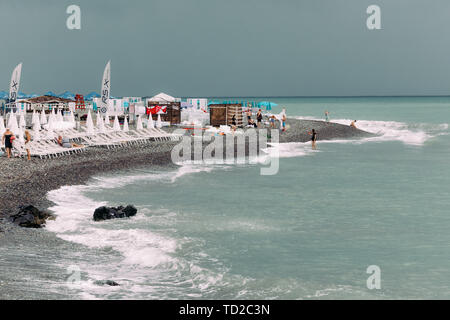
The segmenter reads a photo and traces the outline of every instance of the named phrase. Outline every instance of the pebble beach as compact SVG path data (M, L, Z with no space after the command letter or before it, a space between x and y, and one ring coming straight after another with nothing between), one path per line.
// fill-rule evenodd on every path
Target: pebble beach
M0 203L0 219L4 222L6 217L20 205L31 204L42 209L50 205L46 199L46 193L65 185L76 185L85 183L92 176L98 174L142 167L151 167L156 169L160 167L176 167L171 160L171 150L179 142L158 142L154 141L141 146L130 146L116 149L90 148L79 154L63 156L55 159L46 159L32 158L31 162L20 158L8 159L4 157L0 158L0 191L2 196ZM287 121L288 131L280 133L280 142L306 142L310 140L309 132L313 127L318 133L318 141L323 140L361 138L374 136L370 133L340 124L319 121L290 119ZM5 228L5 224L0 223L0 233L11 228Z

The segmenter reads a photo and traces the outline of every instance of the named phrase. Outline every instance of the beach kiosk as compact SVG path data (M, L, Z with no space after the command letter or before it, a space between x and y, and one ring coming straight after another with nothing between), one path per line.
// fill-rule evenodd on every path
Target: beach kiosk
M147 114L152 116L152 120L156 121L159 113L162 121L168 122L172 125L181 124L181 99L175 98L163 93L159 94L146 100Z
M243 123L242 104L209 104L210 114L210 122L211 126L220 127L218 126L225 125L232 126L232 118L235 114L236 124L237 127L243 127Z

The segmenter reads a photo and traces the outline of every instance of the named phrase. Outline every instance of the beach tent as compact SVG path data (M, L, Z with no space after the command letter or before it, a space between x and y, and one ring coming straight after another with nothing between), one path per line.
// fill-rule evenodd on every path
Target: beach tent
M128 120L127 122L127 118L125 115L123 129L124 132L128 132L129 131Z
M148 101L155 102L176 102L177 100L177 99L171 96L164 93L160 93L149 99L148 100Z
M152 115L150 114L148 118L147 127L148 128L153 129L154 127L153 118L152 120Z
M122 130L120 128L119 119L118 121L118 116L116 115L114 119L113 129L114 131L118 131Z
M143 126L141 116L140 114L138 117L136 128L138 130L143 130Z

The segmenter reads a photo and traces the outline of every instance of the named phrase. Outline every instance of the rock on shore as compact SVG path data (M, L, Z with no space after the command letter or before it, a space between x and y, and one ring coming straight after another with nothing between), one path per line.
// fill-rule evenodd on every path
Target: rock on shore
M45 224L47 219L53 219L56 217L48 212L42 211L31 205L24 206L20 206L18 211L10 216L10 221L17 225L21 227L32 228L42 228Z
M103 206L96 209L93 216L94 221L100 221L112 219L131 217L136 215L137 211L137 210L134 206L130 205L129 205L125 207L121 206L117 207L109 207Z

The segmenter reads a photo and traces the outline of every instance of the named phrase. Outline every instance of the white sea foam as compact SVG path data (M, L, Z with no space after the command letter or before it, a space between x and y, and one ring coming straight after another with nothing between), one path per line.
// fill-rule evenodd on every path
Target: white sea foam
M108 289L94 284L95 280L114 279L121 283L123 297L136 298L141 293L147 297L162 298L166 293L158 292L159 284L154 288L148 286L148 281L157 283L171 282L175 287L180 284L179 290L186 290L193 293L192 297L201 297L203 292L209 290L221 281L226 270L219 266L212 271L199 266L195 261L214 261L203 252L195 252L193 261L187 260L177 254L181 247L192 240L170 236L173 227L168 223L160 222L156 231L148 228L156 219L172 221L176 213L168 211L159 213L155 216L149 207L139 208L139 215L131 219L123 219L99 222L94 222L92 216L94 209L103 205L117 205L93 200L85 195L91 192L111 188L118 188L143 180L149 180L173 183L188 174L214 170L214 168L196 165L185 165L174 171L157 173L151 172L135 173L113 177L96 177L89 185L75 186L68 186L49 192L48 199L56 204L49 209L56 213L58 219L47 222L47 229L61 238L107 254L114 252L107 267L103 266L104 260L86 262L82 260L76 262L82 271L88 274L88 279L84 279L74 290L83 298L105 297L114 293Z
M448 134L448 124L446 123L439 124L417 123L410 124L402 122L392 121L360 120L357 120L356 125L359 129L376 134L379 136L358 140L360 143L374 141L399 141L405 144L410 145L420 146L430 139L443 134ZM330 122L348 125L354 120L350 119L334 119ZM297 119L316 120L324 120L322 119L316 119L312 117L293 117ZM355 142L355 140L333 140L334 143L341 142Z

